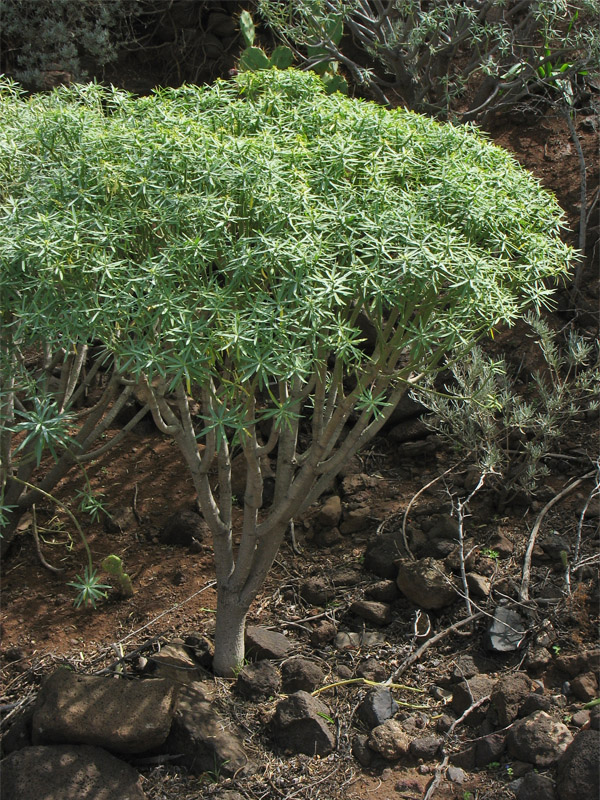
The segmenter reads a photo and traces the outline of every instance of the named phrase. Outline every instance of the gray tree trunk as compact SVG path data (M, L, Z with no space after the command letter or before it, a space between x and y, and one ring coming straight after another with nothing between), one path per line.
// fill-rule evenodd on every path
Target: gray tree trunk
M214 643L215 647L213 663L213 670L216 675L228 678L234 677L243 664L245 651L244 644L245 621L248 610L248 605L242 601L238 594L233 593L226 588L218 588L215 638Z

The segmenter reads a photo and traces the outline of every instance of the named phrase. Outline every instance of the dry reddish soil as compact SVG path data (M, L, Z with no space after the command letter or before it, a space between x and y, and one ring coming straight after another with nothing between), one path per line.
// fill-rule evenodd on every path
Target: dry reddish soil
M120 651L128 653L152 640L155 646L196 631L212 636L216 597L210 544L206 541L194 551L159 544L157 533L168 516L177 509L194 508L194 492L175 444L144 422L124 443L89 467L90 482L111 514L124 509L124 530L106 533L101 522L89 524L80 513L96 565L110 552L121 556L134 584L134 597L124 600L113 593L94 610L73 607L73 592L65 585L84 570L84 551L68 518L50 502L38 504L36 521L45 558L64 572L54 576L39 563L33 544L31 515L24 518L16 545L3 566L1 659L3 670L0 703L7 707L35 695L41 679L63 662L84 673L94 673L114 663ZM318 658L333 681L341 663L353 670L364 653L313 652L308 640L311 616L326 613L343 628L356 626L346 611L362 587L341 591L328 609L308 607L299 597L298 586L307 574L327 574L335 567L361 565L366 542L381 526L390 529L419 489L445 470L453 456L441 446L431 455L406 456L383 436L355 463L355 469L376 478L364 501L372 509L372 526L359 535L346 536L332 548L319 548L310 538L310 520L299 526L302 553L296 554L285 544L263 591L251 610L250 621L285 631L301 653ZM250 709L236 701L235 713L246 729L248 747L260 764L257 774L242 784L225 782L248 798L337 797L356 800L423 797L435 765L426 770L393 765L375 774L361 769L349 752L348 714L360 699L356 687L339 687L325 698L341 721L339 751L321 761L275 753L260 729L273 708L274 702ZM495 514L489 497L475 504L468 525L483 547L494 532L503 531L515 544L515 554L498 565L503 577L518 583L526 540L539 508L571 480L591 468L582 453L598 457L598 419L587 419L566 432L562 452L578 456L552 461L552 474L533 502ZM579 164L564 121L551 113L529 125L510 122L497 127L492 135L557 194L574 227L578 222ZM544 612L552 620L561 652L595 646L597 634L597 578L587 577L570 598L563 596ZM408 685L426 688L451 672L457 654L479 648L481 628L470 633L445 637L402 677ZM164 765L145 770L143 787L149 798L176 800L210 795L216 787L207 779L190 778L183 771ZM484 800L510 798L508 770L483 769L471 774L462 786L442 782L433 796L439 800L472 796ZM375 654L392 672L410 651L415 610L408 603L385 632L387 642ZM544 529L573 537L578 515L593 484L589 481L554 507L544 521ZM580 323L586 331L597 334L598 286L596 270L589 261L581 285L585 287ZM425 508L450 511L449 495L440 483L414 505L414 514ZM75 493L84 487L82 476L73 473L56 489L56 497L77 512ZM590 118L580 119L578 128L589 165L595 164L597 137ZM460 604L432 618L438 632L466 614ZM533 577L563 589L561 573L549 569ZM516 667L523 654L498 661L498 671ZM597 167L593 165L588 176L589 198L597 188ZM217 681L226 707L230 693L226 681ZM571 308L575 300L563 291L560 301L562 308ZM557 328L566 324L567 316L554 316ZM442 713L430 697L432 717ZM501 339L510 344L510 332ZM415 702L409 692L403 700ZM591 220L590 243L595 234Z

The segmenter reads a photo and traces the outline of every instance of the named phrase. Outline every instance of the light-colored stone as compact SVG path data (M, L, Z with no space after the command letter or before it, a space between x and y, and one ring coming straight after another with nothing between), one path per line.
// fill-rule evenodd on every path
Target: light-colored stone
M355 632L339 632L335 637L335 648L342 651L351 650L359 650L361 642L360 635Z
M410 744L410 738L399 722L390 718L389 720L374 728L369 735L368 744L370 748L387 760L392 761L398 760L406 756L408 752Z
M173 643L163 646L161 650L151 656L148 660L149 671L155 677L162 678L176 685L190 684L201 679L202 675L198 665L182 644Z
M512 757L535 765L542 768L554 765L565 751L573 738L568 728L562 723L556 721L544 711L539 711L515 723L510 730L507 736L507 750Z
M341 518L342 509L340 496L333 495L327 498L317 513L316 518L316 523L319 528L333 528L337 526Z
M469 572L466 577L467 579L467 584L470 591L475 598L485 599L489 596L491 589L491 581L486 577L477 573Z
M389 604L374 601L362 600L358 600L350 605L350 612L373 624L382 626L389 625L392 620L391 610Z
M525 638L527 631L522 618L517 612L504 606L498 606L495 611L490 625L489 625L486 638L489 649L498 652L509 652L517 650L522 644Z
M177 691L173 685L163 679L134 681L105 677L78 675L67 669L60 668L43 683L36 702L32 724L32 744L84 744L102 747L116 753L140 753L159 746L166 740L174 713Z
M466 779L466 775L465 771L461 768L456 766L448 766L446 774L447 779L453 783L459 784L463 784Z
M249 659L254 660L271 659L276 661L288 657L291 653L292 649L292 645L285 635L259 626L250 626L246 628L245 637L245 644L246 654Z
M0 763L2 775L2 800L84 800L145 800L146 796L140 786L140 776L136 770L102 749L89 746L56 745L27 747L12 753Z

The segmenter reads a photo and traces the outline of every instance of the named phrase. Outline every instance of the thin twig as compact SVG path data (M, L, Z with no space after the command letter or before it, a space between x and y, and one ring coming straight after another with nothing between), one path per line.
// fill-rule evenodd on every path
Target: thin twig
M17 701L13 703L4 704L0 706L0 713L5 714L0 721L0 728L6 727L9 720L18 713L17 712L34 702L37 697L37 692L31 692L30 694L21 698Z
M472 606L466 572L466 560L464 548L464 525L465 511L468 507L472 499L482 487L488 473L484 472L480 475L478 483L465 500L458 500L456 508L458 527L458 535L461 579L463 586L467 615L472 615Z
M579 560L579 556L584 522L586 514L592 499L600 494L600 459L596 464L597 470L596 479L596 483L592 490L589 494L587 499L580 514L577 527L577 531L576 542L573 555L573 564L577 564Z
M571 483L551 499L544 507L539 514L531 531L524 559L523 566L522 580L519 595L519 601L528 601L532 555L538 533L544 518L550 509L558 502L576 488L587 479L595 475L596 470L593 470Z
M389 689L393 689L410 691L418 693L424 693L424 689L412 687L402 684L379 682L367 679L363 677L359 677L357 678L343 679L321 687L313 691L311 696L315 696L327 690L341 686L356 684L358 683L374 687L381 687Z
M443 751L443 759L435 769L434 776L432 780L428 786L425 794L422 800L428 800L433 797L434 792L442 778L442 776L449 763L449 754L445 749L447 742L457 726L468 716L474 711L490 699L490 695L488 694L471 703L471 705L465 710L461 716L452 723L445 735L445 742Z
M338 765L330 772L315 782L311 783L309 787L303 786L295 791L289 794L285 794L286 800L290 800L291 798L295 797L302 792L304 792L308 789L310 789L324 782L333 776L337 771L338 773L340 766Z
M151 626L160 619L165 616L180 608L198 595L211 588L216 585L216 581L211 581L182 601L175 604L155 617L147 623L111 645L103 650L91 663L95 663L105 657L106 653L114 647L112 646L118 646Z
M485 612L478 612L463 619L443 630L429 639L411 655L406 658L394 674L394 679L396 679L401 675L414 663L419 660L425 651L432 645L449 634L454 632L477 619L479 619L485 615Z
M38 530L37 526L36 505L33 503L32 510L32 532L34 540L36 552L39 560L43 567L44 567L55 574L60 574L65 570L50 565L46 560L41 550Z
M132 501L132 510L135 518L138 524L142 524L142 519L138 511L137 504L138 493L139 489L137 481L134 485L134 489Z
M441 763L435 768L434 777L428 786L425 794L422 800L430 800L433 796L435 790L442 779L442 776L449 763L449 755L445 754Z
M460 460L460 461L453 465L422 487L411 499L404 513L401 532L404 546L411 560L416 560L408 544L406 527L407 523L408 515L412 507L421 494L425 492L439 480L456 469L459 465L465 461L469 454ZM378 528L377 533L381 531L388 520L384 520Z

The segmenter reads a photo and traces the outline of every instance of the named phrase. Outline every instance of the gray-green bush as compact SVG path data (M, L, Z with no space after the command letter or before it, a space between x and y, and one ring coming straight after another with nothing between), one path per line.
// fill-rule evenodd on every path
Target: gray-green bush
M210 87L161 90L141 99L94 85L60 89L51 94L25 99L8 83L1 93L0 167L2 200L0 227L3 403L33 413L26 394L15 390L13 366L30 346L74 353L99 341L116 386L141 385L157 426L178 443L213 535L218 594L214 666L217 673L231 675L242 659L245 617L275 558L290 520L319 498L348 459L380 430L402 395L437 369L450 349L465 352L492 329L550 301L552 282L567 271L572 252L561 240L561 214L555 200L505 152L468 127L452 127L400 109L393 111L337 94L327 95L320 79L312 73L272 70L242 74ZM234 524L231 464L235 453L243 454L247 472L242 521ZM272 500L262 497L266 475L275 479ZM7 493L11 489L11 463L3 465ZM12 432L8 424L3 453L9 452ZM366 327L374 333L370 345L364 340Z
M554 333L543 319L534 315L526 315L530 338L535 342L541 355L539 368L531 373L508 366L506 358L489 356L478 346L465 356L451 361L444 391L437 391L433 379L427 379L413 394L432 414L427 423L456 449L457 453L487 476L486 486L494 485L503 504L509 502L518 492L533 495L549 472L548 459L551 455L560 459L560 453L581 416L600 408L600 350L597 341L571 330L564 338ZM598 453L589 451L589 465L593 464Z
M86 61L99 68L116 59L120 47L132 38L129 26L133 11L140 6L139 0L86 0L80 3L69 0L0 0L1 37L5 70L10 64L12 77L34 89L47 88L52 85L52 73L61 72L56 82L64 82L68 78L79 82L87 77Z

